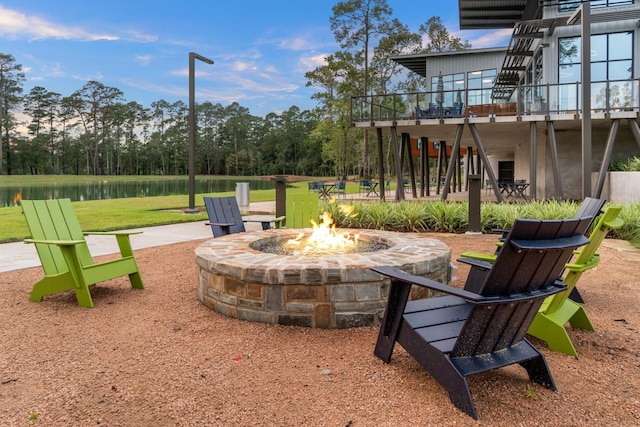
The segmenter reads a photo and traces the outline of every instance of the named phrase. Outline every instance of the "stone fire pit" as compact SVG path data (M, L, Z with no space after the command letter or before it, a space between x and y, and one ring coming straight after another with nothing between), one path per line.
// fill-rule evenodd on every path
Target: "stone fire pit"
M389 265L396 266L406 271L446 283L450 264L450 248L440 241L411 233L401 233L373 230L346 230L360 234L360 239L383 244L389 248L372 252L322 256L279 255L255 250L264 239L283 239L294 238L301 232L311 233L311 230L281 229L233 234L210 240L200 245L195 252L199 273L199 299L206 306L222 314L242 320L275 324L325 328L342 328L379 325L385 309L389 280L369 269L374 266Z

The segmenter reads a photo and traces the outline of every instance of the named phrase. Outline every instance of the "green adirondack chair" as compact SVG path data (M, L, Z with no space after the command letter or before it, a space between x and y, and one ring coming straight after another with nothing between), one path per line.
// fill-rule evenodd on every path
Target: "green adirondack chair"
M32 238L23 242L35 244L46 277L35 284L30 296L30 301L41 302L44 296L74 289L80 307L93 307L89 286L104 281L123 276L128 275L133 289L145 289L130 243L129 236L141 232L106 232L84 233L73 210L70 199L61 199L57 200L22 200L21 204ZM116 236L122 258L97 264L93 260L84 236L88 234Z
M286 203L286 217L285 221L287 229L300 228L311 228L311 219L318 223L319 218L319 199L317 193L306 193L302 194L288 195Z
M570 293L583 273L597 265L600 261L600 257L596 251L610 230L619 228L625 223L618 216L622 208L621 206L609 206L599 218L593 228L589 237L591 242L575 253L575 260L565 265L565 276L564 281L567 285L567 290L546 299L537 314L529 328L527 333L546 342L551 350L574 356L578 356L576 350L564 326L567 322L574 328L578 328L586 330L594 330L593 326L582 306L569 298Z

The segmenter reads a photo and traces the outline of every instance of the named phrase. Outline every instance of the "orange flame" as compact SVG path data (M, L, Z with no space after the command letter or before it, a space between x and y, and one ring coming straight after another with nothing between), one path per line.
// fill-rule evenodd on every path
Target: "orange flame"
M289 240L284 244L288 247L294 249L294 254L298 255L341 254L353 249L357 245L359 235L354 233L353 238L347 231L337 231L331 214L325 211L323 213L319 223L312 220L313 232L305 240L305 234L301 233L294 239ZM347 209L350 215L353 208L352 206L350 211Z

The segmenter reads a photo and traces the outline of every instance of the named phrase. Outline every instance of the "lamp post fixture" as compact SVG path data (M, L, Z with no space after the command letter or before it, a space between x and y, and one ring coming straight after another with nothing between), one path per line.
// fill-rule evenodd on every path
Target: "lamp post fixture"
M193 52L189 52L189 115L188 119L189 125L189 161L188 170L189 176L188 180L189 202L189 207L185 211L185 213L198 213L199 211L195 207L195 155L196 133L195 95L195 59L198 59L208 64L212 65L214 61Z

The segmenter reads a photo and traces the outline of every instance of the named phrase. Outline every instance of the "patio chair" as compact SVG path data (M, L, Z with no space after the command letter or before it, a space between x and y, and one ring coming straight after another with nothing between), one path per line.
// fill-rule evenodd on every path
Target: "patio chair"
M308 194L295 194L287 196L286 205L286 215L285 224L287 229L298 228L311 228L311 220L318 222L319 218L319 196L315 193L310 193Z
M206 224L210 226L214 237L220 237L229 234L244 232L246 231L245 222L260 222L264 231L273 227L270 225L273 223L275 228L280 228L284 217L269 217L256 220L247 219L243 218L235 196L221 197L203 197L209 220Z
M467 280L466 290L449 286L390 267L377 267L372 270L391 278L388 301L374 353L388 364L396 341L414 358L446 389L453 404L461 410L477 420L477 414L465 377L517 363L526 369L531 380L555 390L555 384L544 357L524 336L533 318L546 297L565 290L567 286L558 278L574 249L589 242L584 233L591 218L552 221L532 220L517 220L507 237L501 250L493 264L471 259L462 261L473 265ZM408 301L412 285L422 286L447 294L447 296Z
M565 324L569 323L574 328L594 331L593 326L582 306L568 298L582 274L599 264L600 258L596 251L610 230L620 228L624 223L618 216L622 208L621 206L609 206L599 218L589 236L590 243L577 252L577 257L565 266L566 274L563 281L567 284L567 290L547 298L543 303L528 330L529 334L546 342L551 350L574 356L577 356L577 352L565 328Z
M365 180L360 180L359 185L359 195L367 194L371 191L372 185L372 184L371 180Z
M313 191L318 192L320 187L320 184L322 183L315 181L310 181L312 182L308 182L308 191Z
M602 211L606 200L586 197L581 204L574 216L576 218L589 217L595 219ZM471 258L489 262L493 262L499 252L505 238L509 231L510 230L496 229L492 231L496 232L503 233L499 241L496 245L496 249L494 254L489 254L470 251L462 253L460 257L467 258ZM584 302L577 288L573 287L569 296L574 301L580 303Z
M336 195L342 195L343 198L346 198L346 182L344 181L337 181L331 191L331 194L335 196Z
M117 231L113 232L83 232L73 209L70 199L55 199L53 200L22 200L20 203L32 237L23 242L35 244L44 272L45 277L35 284L30 296L30 301L39 302L46 296L74 289L79 306L91 308L93 304L89 286L128 274L132 288L145 289L131 246L129 236L140 232ZM122 258L100 263L94 263L84 236L89 234L102 235L112 235L116 237Z
M490 193L493 189L492 184L491 186L491 181L488 179L486 179L485 182L485 195L491 194Z

